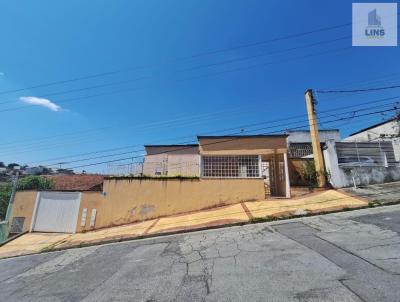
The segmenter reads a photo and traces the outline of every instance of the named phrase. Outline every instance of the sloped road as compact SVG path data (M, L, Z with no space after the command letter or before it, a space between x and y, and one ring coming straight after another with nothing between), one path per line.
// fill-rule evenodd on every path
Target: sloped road
M334 214L273 223L266 223L199 232L188 234L99 246L0 260L0 301L341 301L399 301L400 293L400 206L387 207Z

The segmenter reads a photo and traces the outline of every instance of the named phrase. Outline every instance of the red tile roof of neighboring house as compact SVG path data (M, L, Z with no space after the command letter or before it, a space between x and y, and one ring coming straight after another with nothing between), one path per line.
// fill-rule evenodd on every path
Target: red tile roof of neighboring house
M48 176L48 178L52 179L55 185L53 190L64 191L102 191L103 185L104 175L88 174L83 175L58 175Z

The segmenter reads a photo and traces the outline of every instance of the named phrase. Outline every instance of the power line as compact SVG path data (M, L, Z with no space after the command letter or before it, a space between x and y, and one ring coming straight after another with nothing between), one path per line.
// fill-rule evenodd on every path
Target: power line
M113 156L129 154L140 152L144 152L146 150L142 149L139 149L139 150L123 152L124 153L117 153L106 155L93 157L65 162L61 163L64 164L68 164L96 159L102 158L113 157ZM291 125L301 123L307 122L309 120L302 120L300 121L294 122L265 127L256 129L248 130L245 132L252 132L257 131L274 128ZM392 103L390 104L385 105L387 106L375 106L367 108L360 109L359 111L364 111L374 109L378 107L382 108L383 107L391 106L394 104ZM343 114L352 113L355 111L351 111L349 112L341 113ZM239 134L243 133L241 130L240 132L234 133L232 134ZM50 166L54 166L60 163L56 163L54 164L50 164ZM235 129L240 128L246 128L246 126L241 126L243 127L238 127ZM194 141L190 141L188 142L183 142L186 144ZM179 144L183 144L182 142ZM349 117L352 118L354 117Z
M222 61L217 62L209 64L193 66L183 69L177 71L179 72L184 72L204 68L235 63L262 57L286 52L295 50L302 49L325 44L335 42L346 39L351 38L351 36L346 36L335 39L332 39L304 45L270 52L267 53L263 53L251 56L245 56L240 58ZM118 85L130 83L142 80L149 79L153 78L155 76L144 76L128 80L114 82L85 87L74 89L58 92L50 93L38 96L38 97L43 98L47 97L72 93L88 90ZM1 101L0 104L1 105L15 102L15 100Z
M72 93L84 91L94 89L101 88L118 85L135 82L138 81L146 79L151 78L151 76L144 76L140 77L128 80L114 82L101 84L97 85L80 88L68 90L67 91L57 92L46 94L38 96L40 98L47 98L45 97L60 95ZM6 101L0 102L0 105L11 103L15 103L15 100L8 100L10 101Z
M266 53L263 53L255 55L233 59L217 62L204 65L199 65L180 70L183 71L190 71L202 68L206 68L211 67L228 64L244 61L262 57L271 55L278 54L295 50L307 48L311 47L325 44L335 42L346 39L351 38L351 36L345 36L336 39L332 39L318 42L290 48L274 51Z
M317 33L336 29L345 27L351 25L351 23L344 23L346 24L341 24L298 33L275 38L267 40L250 43L243 44L232 47L229 47L210 51L202 52L195 54L183 57L170 60L167 60L167 62L173 62L192 59L200 57L207 56L230 51L246 48L252 47L275 42L301 37ZM84 80L102 77L116 74L124 72L138 69L142 69L151 67L154 65L149 65L145 66L141 66L105 72L79 77L63 80L50 82L34 85L27 87L4 91L0 91L0 95L5 94L18 92L33 89L46 87L74 82Z
M309 55L300 56L283 60L278 60L256 64L255 64L240 68L236 68L219 72L206 74L175 80L176 82L180 82L213 76L218 76L218 75L246 70L258 67L262 67L279 63L285 63L313 57L327 54L351 49L353 47L349 46L349 47L338 48L326 51L308 54ZM112 92L101 93L92 95L84 96L79 97L65 100L58 101L57 104L62 104L84 99L88 99L101 96L110 95L123 92L128 92L137 91L145 88L130 88L132 89L119 90ZM8 112L12 111L21 110L33 107L37 105L32 104L28 104L28 105L10 108L0 110L0 112Z
M235 114L242 114L242 113L250 110L248 106L242 105L243 106L233 107L233 108L197 114L190 116L185 115L181 116L171 119L141 124L132 125L124 126L118 125L112 126L108 126L97 128L93 128L86 131L81 131L69 133L65 134L66 136L71 135L96 131L115 128L127 128L144 129L142 130L151 129L162 126L166 127L170 124L178 124L181 122L189 122L201 120L208 120L214 118L219 118L219 114L223 114L227 116L226 113ZM12 148L16 148L12 145L21 142L20 140L9 143L2 143L6 146L2 149ZM56 135L52 136L49 136L42 139L30 139L32 140L36 140L42 141L51 138L62 136L63 135ZM7 145L11 145L8 148Z
M113 126L109 126L107 127L95 128L87 130L69 133L50 136L45 137L36 139L30 139L31 141L35 141L39 140L43 141L44 140L53 138L58 137L67 136L76 134L80 134L85 132L89 132L103 130L109 128L113 128ZM13 142L3 143L3 147L5 145L10 145L14 144L19 143L19 141L15 141ZM344 107L347 108L356 107L360 105L354 105L356 106ZM359 104L361 105L370 103L372 102L366 102L368 103ZM382 101L380 100L375 101L377 102ZM28 140L24 140L25 143ZM387 100L388 99L384 99L382 100ZM386 78L388 77L386 76L385 76ZM33 144L36 145L36 144L37 143Z
M383 74L377 77L370 78L366 79L353 81L342 83L340 84L319 89L322 90L335 90L336 88L343 87L350 87L354 85L355 84L361 84L362 86L366 85L369 86L370 84L374 84L389 81L387 80L392 81L394 80L389 78L398 78L399 74L400 73L391 73L389 74Z
M352 45L348 47L338 48L316 53L308 54L309 55L300 56L283 60L277 60L269 62L259 63L261 64L255 64L239 68L236 68L219 72L190 77L182 80L180 81L184 81L196 79L213 76L217 76L223 74L235 72L252 69L258 67L264 67L270 65L282 63L287 63L312 57L323 55L331 53L334 53L352 49Z
M94 166L102 164L116 162L126 160L130 160L136 158L141 158L141 156L130 156L132 157L123 158L112 160L94 163L76 166L72 167L68 167L68 169L74 169L91 166ZM186 150L194 147L181 147L183 148L179 148L152 154L153 155L167 154L172 152ZM366 116L374 114L389 112L396 110L398 109L396 108L394 109L390 109L372 112L355 116L356 117ZM226 140L209 143L203 144L204 145L211 145L218 144L235 140L240 139L240 136L234 138ZM341 119L337 119L325 122L323 123L330 123L343 120L348 118L339 118ZM282 130L272 132L260 134L263 135L270 135L276 133L282 132ZM299 126L291 129L302 128L306 126Z
M28 164L39 163L56 160L62 160L67 158L71 158L84 156L98 154L120 150L139 147L143 145L136 144L127 146L100 150L96 151L77 154L69 156L65 156L42 160L28 163ZM264 124L273 123L279 122L285 120L291 120L304 117L307 114L302 114L300 115L292 116L285 119L278 119L238 126L238 127L227 128L213 131L202 134L203 135L207 135L245 128L252 127ZM328 112L340 111L344 109L355 108L360 106L364 106L368 104L376 103L380 103L386 101L395 99L400 97L399 95L394 97L384 98L361 103L350 106L344 106L323 111L319 111L319 114L327 115L329 116ZM169 140L184 139L192 137L196 135L187 136L168 139ZM364 108L357 111L379 107L377 106L374 107ZM158 141L154 141L151 143L157 143L164 140L159 140ZM348 112L343 113L352 113L357 110L355 110Z
M391 86L372 88L361 89L345 90L315 90L319 93L352 93L374 91L384 90L391 89L400 88L400 85L393 85L395 86Z

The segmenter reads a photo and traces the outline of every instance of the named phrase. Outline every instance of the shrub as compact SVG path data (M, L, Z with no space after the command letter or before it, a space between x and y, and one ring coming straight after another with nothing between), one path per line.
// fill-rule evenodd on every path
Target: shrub
M314 161L307 161L303 163L303 177L306 183L310 190L311 191L317 186L318 182L318 174L316 171Z
M5 219L5 217L9 201L11 194L11 185L9 184L3 184L5 185L0 185L0 221Z
M42 176L36 176L30 175L32 176L27 176L19 180L17 186L17 190L50 190L54 188L54 183L52 180Z

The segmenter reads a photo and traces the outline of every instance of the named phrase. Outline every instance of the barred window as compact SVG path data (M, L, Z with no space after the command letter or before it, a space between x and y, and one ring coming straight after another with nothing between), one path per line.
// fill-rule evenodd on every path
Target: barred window
M253 155L237 156L231 155L233 156L202 156L202 176L206 177L247 178L255 178L260 177L259 162L259 155Z

